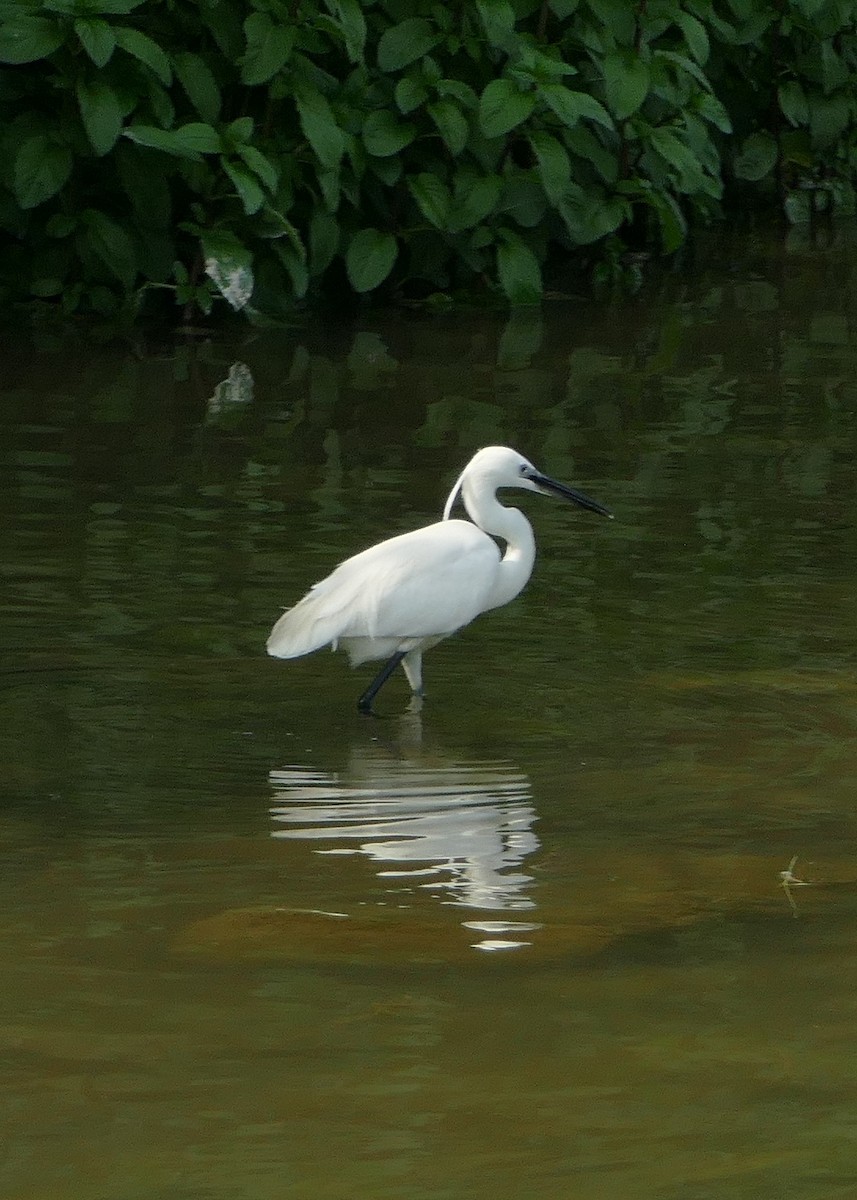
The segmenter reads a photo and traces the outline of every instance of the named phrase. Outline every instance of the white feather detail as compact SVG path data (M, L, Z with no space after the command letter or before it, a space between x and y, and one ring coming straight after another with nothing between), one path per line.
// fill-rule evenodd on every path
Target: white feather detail
M281 658L297 658L329 644L343 644L355 662L415 648L427 637L439 640L470 622L488 606L501 561L500 550L494 540L469 521L444 521L395 537L362 552L343 562L275 623L267 643L268 654ZM346 645L356 640L364 644L358 647ZM371 654L367 642L375 645Z

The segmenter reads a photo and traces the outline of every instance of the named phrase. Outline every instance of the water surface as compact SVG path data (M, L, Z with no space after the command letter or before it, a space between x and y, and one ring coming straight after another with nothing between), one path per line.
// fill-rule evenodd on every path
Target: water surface
M856 791L857 238L849 227L812 239L736 239L637 298L602 304L572 299L519 315L368 314L352 324L106 348L44 337L8 350L0 392L0 749L0 1037L3 1079L0 1194L30 1200L219 1200L577 1196L602 1200L824 1199L855 1194ZM371 721L353 709L372 668L351 673L341 655L275 663L261 649L276 614L347 554L436 517L461 466L480 444L507 443L615 509L613 523L533 495L519 500L535 525L541 554L526 594L426 655L427 703L411 712L403 679L390 682Z

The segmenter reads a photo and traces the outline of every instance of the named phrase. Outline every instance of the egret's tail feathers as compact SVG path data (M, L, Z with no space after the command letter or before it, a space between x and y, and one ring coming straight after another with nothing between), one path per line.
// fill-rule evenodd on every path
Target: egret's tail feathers
M320 613L318 604L313 602L314 597L310 594L292 608L283 613L272 629L266 644L267 653L276 658L290 659L309 654L337 641L342 632L343 620L341 613L326 614Z

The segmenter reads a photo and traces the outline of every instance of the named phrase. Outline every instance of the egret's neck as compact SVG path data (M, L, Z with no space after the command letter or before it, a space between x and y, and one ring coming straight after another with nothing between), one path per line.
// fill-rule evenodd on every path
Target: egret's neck
M466 478L461 488L463 503L470 517L482 530L506 543L506 550L501 563L497 584L490 608L506 604L521 591L530 577L535 559L535 541L531 525L524 515L518 510L501 504L494 493L474 488Z

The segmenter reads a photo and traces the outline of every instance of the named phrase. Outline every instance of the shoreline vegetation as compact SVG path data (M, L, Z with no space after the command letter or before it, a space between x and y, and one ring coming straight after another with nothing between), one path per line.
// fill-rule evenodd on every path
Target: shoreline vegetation
M579 284L634 290L649 259L678 252L694 229L762 209L794 224L854 213L857 170L857 29L851 0L468 0L450 6L414 0L201 0L175 5L148 0L0 0L0 301L7 313L95 316L127 326L149 319L189 323L233 310L255 320L287 320L306 303L373 294L386 302L530 304Z

